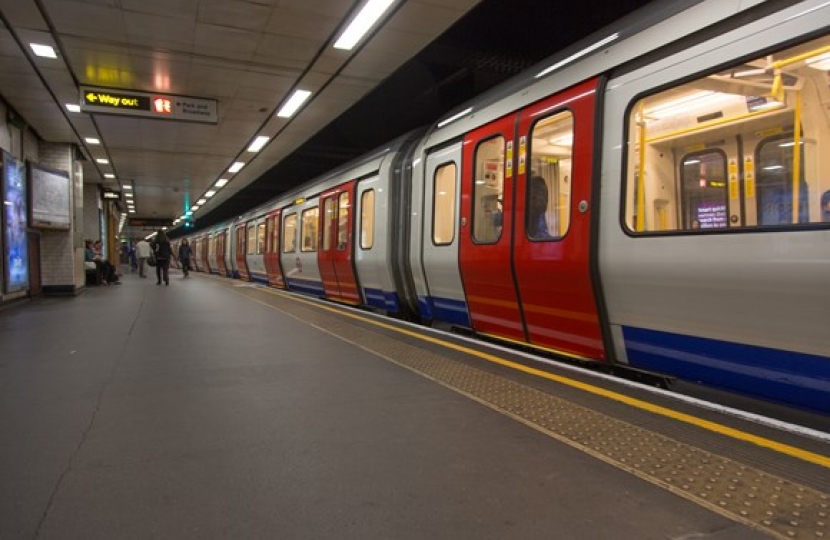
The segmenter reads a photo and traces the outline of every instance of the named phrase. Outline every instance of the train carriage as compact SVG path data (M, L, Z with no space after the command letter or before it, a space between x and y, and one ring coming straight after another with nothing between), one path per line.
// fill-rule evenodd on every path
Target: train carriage
M830 6L807 1L762 18L612 79L606 92L605 137L603 164L604 199L600 239L601 273L618 360L643 369L670 373L683 378L826 410L830 405L830 260L830 231L822 221L821 197L830 191L830 119L827 71L830 67L830 38L827 34Z

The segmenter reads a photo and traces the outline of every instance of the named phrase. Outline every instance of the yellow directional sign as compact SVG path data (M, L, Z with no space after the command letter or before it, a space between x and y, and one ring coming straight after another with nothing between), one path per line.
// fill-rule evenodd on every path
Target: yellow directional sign
M127 90L118 90L90 87L81 87L81 112L137 116L162 119L209 123L218 123L218 107L217 100L165 94L157 94Z

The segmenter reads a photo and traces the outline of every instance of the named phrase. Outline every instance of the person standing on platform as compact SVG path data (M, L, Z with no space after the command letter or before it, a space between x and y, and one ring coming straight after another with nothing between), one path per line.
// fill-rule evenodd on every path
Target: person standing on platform
M149 243L146 239L141 239L136 246L138 261L139 274L141 278L146 278L145 269L145 265L147 260L151 254L151 247Z
M178 252L178 258L182 268L185 279L189 274L189 270L190 262L192 255L192 249L187 239L185 237L179 247Z
M156 234L154 242L154 250L157 262L156 267L157 281L157 285L160 285L163 278L165 285L169 285L169 266L171 261L172 251L170 242L166 234L163 230L159 230Z
M130 262L131 273L135 273L138 268L138 262L137 258L136 245L132 240L129 244L128 248L129 264Z

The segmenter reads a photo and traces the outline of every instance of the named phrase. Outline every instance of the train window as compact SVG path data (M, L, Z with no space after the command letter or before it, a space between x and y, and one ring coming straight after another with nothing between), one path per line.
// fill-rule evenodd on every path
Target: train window
M283 253L293 253L296 251L297 233L297 213L293 213L286 216L283 223Z
M337 247L338 250L345 250L348 242L349 226L350 196L348 192L342 192L339 197L339 205Z
M830 35L774 52L645 97L631 104L629 111L623 223L632 233L710 231L776 226L792 227L830 221L830 161L820 159L830 143L830 111L821 103L828 90L828 72L830 68Z
M496 243L501 236L503 219L502 212L502 202L504 182L504 165L505 139L501 135L481 142L476 149L475 158L475 167L473 191L473 240L480 244L489 244Z
M566 111L541 119L535 123L531 134L530 165L528 177L526 209L526 228L528 239L539 241L560 239L567 233L570 222L572 164L574 123L572 112Z
M257 238L256 253L260 254L264 253L265 249L266 233L266 227L265 222L262 222L257 225Z
M374 232L373 232L375 216L375 194L374 190L366 190L361 197L361 224L360 241L361 249L368 250L373 247L373 240Z
M332 228L334 223L336 208L336 200L332 197L325 200L324 207L324 219L322 234L323 232L323 240L322 251L329 251L331 246Z
M247 226L247 254L255 254L256 246L256 236L254 233L254 225L252 224Z
M683 211L682 222L685 228L692 229L728 228L727 160L725 153L721 150L688 153L680 159L681 197ZM654 217L661 222L657 224L659 230L668 230L665 212L658 211Z
M271 236L270 253L279 253L279 237L278 216L271 217Z
M434 180L434 189L433 198L434 202L433 225L433 242L437 245L451 244L454 240L455 228L456 190L457 180L456 181L457 168L454 163L449 163L436 169Z
M301 235L302 240L301 251L306 252L312 252L317 251L317 246L318 240L317 235L317 231L319 215L319 211L317 207L310 208L302 212Z
M245 230L244 226L239 226L236 231L237 236L236 249L236 254L239 256L244 255L245 251Z
M777 225L809 222L809 188L805 180L804 153L800 153L801 162L799 168L798 187L793 186L794 170L793 166L795 141L792 133L770 137L761 141L756 150L755 161L757 165L756 182L756 215L758 225ZM795 198L791 196L796 190L798 194Z

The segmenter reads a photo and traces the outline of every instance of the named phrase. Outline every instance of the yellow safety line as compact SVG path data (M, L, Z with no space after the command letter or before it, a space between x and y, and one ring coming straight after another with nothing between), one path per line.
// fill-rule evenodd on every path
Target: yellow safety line
M433 337L354 314L298 297L288 293L264 288L260 290L333 313L362 321L385 329L471 355L519 371L556 382L663 416L732 438L743 441L821 466L830 468L830 457L818 454L789 445L758 436L714 422L702 419L661 406L569 378L500 358L494 355Z

